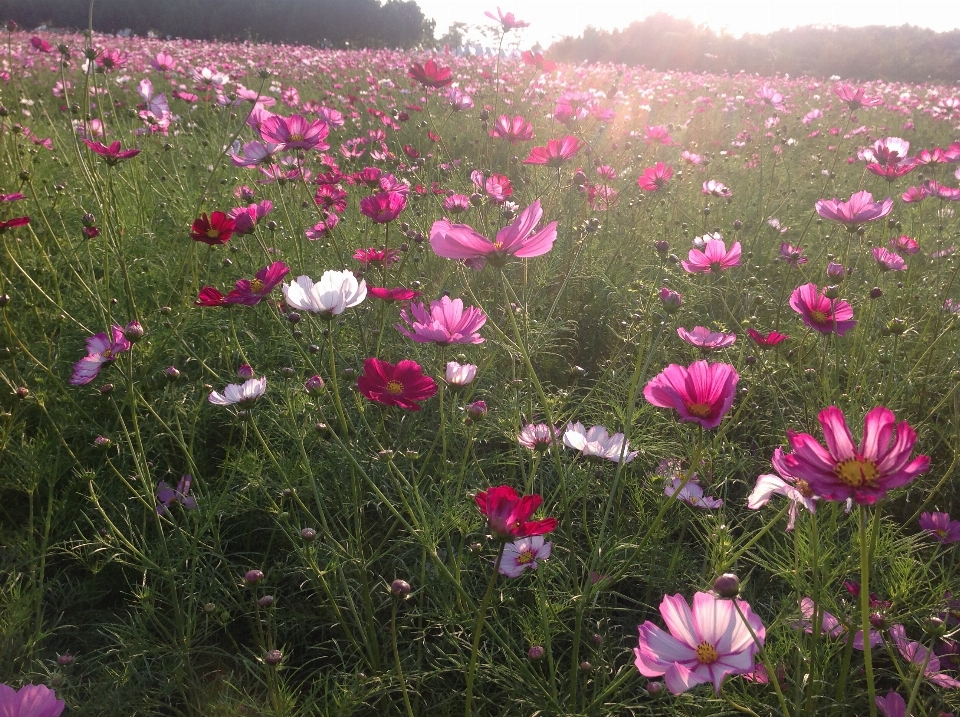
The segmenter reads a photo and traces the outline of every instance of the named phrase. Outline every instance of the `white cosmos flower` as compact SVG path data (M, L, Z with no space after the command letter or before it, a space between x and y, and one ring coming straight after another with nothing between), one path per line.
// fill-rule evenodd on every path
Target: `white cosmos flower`
M216 391L211 392L208 399L211 404L222 406L249 403L254 401L265 393L266 387L266 377L248 379L244 384L229 384L225 389L223 394Z
M446 366L446 380L448 384L455 386L463 386L472 382L476 376L477 366L470 364L464 364L462 365L455 361L449 361Z
M296 281L282 286L282 290L287 303L290 307L306 311L334 316L362 302L366 296L367 290L365 280L358 281L350 270L341 271L327 270L316 284L308 275L299 276Z
M629 463L636 458L637 452L629 452L629 440L624 447L624 433L616 433L611 436L604 426L593 426L588 430L579 422L567 425L563 438L564 445L579 451L585 456L602 458L617 462L621 462L621 454L624 463Z

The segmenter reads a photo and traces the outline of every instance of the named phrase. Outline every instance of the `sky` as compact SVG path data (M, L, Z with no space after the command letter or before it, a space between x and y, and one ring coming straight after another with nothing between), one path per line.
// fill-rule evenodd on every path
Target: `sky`
M517 19L529 22L531 27L509 32L507 40L520 39L520 48L525 49L539 42L544 48L564 35L579 36L587 25L606 30L622 28L657 12L663 12L739 36L745 33L767 33L778 29L809 25L844 25L849 26L910 24L942 31L960 28L960 0L928 0L921 2L882 0L715 0L553 0L502 0L500 7L504 13L513 12ZM453 21L461 21L470 24L492 23L484 14L485 9L496 13L496 0L416 0L425 16L436 20L436 36L441 37Z

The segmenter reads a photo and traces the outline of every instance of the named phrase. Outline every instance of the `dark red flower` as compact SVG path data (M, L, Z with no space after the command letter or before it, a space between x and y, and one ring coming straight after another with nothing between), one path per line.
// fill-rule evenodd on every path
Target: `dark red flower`
M192 226L191 236L194 240L211 245L227 243L231 237L236 224L224 212L216 211L211 214L209 218L204 212L200 218L196 219Z
M552 531L557 527L557 520L551 517L533 521L528 520L542 503L542 497L536 494L521 496L510 486L496 486L484 491L478 492L475 496L476 503L481 513L485 516L494 539L505 542L530 536L543 535Z
M370 400L390 406L397 406L406 410L417 411L421 409L420 402L434 396L438 391L436 382L428 376L423 375L422 368L417 362L410 360L402 360L396 365L372 357L365 360L362 374L357 378L357 386L360 393Z
M436 88L444 87L452 83L452 70L448 67L440 67L432 58L422 65L419 63L413 63L409 70L409 76L415 80L426 86Z
M367 292L369 295L388 302L401 301L407 301L422 296L422 292L404 288L402 287L394 288L368 287Z
M194 303L195 306L208 307L215 307L225 305L225 298L220 291L214 287L206 286L199 291L198 299Z
M324 209L338 213L342 213L347 208L347 192L338 186L329 184L324 184L319 186L314 197L314 201L316 205Z
M788 339L790 336L773 331L765 335L751 328L747 328L747 332L749 336L759 348L764 349L771 348Z
M90 150L103 157L109 165L113 166L124 160L129 159L139 154L142 151L138 149L130 149L121 151L121 144L118 140L114 142L108 147L99 142L95 142L85 139L81 140L87 145Z
M30 217L19 217L6 221L0 221L0 234L3 234L7 229L25 225L30 223Z

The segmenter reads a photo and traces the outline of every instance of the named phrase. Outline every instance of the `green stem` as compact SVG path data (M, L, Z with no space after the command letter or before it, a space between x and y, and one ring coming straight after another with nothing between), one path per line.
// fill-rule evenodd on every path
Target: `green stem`
M402 696L408 717L414 717L414 714L409 697L402 670L398 648L396 619L398 600L394 598L391 617L391 628L392 646L397 674L401 689Z
M480 606L478 610L477 620L475 626L470 658L466 680L465 717L471 717L472 711L472 704L473 688L478 658L480 640L488 607L496 584L499 567L506 544L501 541L488 585Z
M861 505L859 530L860 548L860 597L861 627L863 638L863 644L864 664L867 683L870 717L877 717L877 708L875 700L876 693L874 681L870 637L870 626L869 586L871 542L867 534L868 510L865 505Z

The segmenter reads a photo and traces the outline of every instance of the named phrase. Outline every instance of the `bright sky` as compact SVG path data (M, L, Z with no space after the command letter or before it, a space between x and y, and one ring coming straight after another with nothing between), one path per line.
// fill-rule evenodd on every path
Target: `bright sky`
M857 26L910 24L942 31L960 28L960 0L927 0L923 2L907 2L903 0L711 0L488 0L416 0L425 15L436 20L436 36L442 36L452 22L460 21L475 25L493 22L483 15L486 9L496 14L496 1L504 12L513 12L517 19L529 22L530 28L510 31L506 40L519 39L521 48L527 48L538 42L545 47L563 35L579 36L587 25L606 30L626 27L632 22L660 11L739 36L745 33L765 33L780 29L812 24Z

